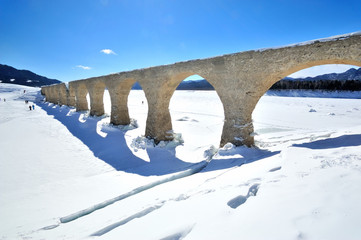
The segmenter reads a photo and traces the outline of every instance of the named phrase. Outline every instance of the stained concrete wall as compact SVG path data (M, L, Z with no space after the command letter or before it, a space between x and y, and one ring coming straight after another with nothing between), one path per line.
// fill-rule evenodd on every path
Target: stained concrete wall
M105 82L98 79L88 79L90 80L84 82L89 93L90 101L90 115L93 116L100 116L104 114L104 109L103 98L105 87Z
M57 86L57 90L59 93L59 103L57 104L62 105L68 105L68 103L67 92L68 92L66 87L64 83L60 83L62 84L55 85Z
M88 102L86 97L88 93L88 91L85 82L87 81L83 80L79 80L81 81L77 81L69 82L69 89L70 87L74 89L75 97L75 103L76 111L84 111L88 110Z
M313 66L325 64L347 64L361 66L361 37L359 33L351 36L344 36L274 49L270 49L255 51L248 51L211 58L177 63L168 65L136 70L70 82L69 86L75 94L77 111L88 110L86 95L89 91L91 102L90 114L99 116L104 113L103 104L103 95L105 86L109 91L112 105L111 120L112 124L129 124L129 117L127 103L127 98L132 85L137 81L143 87L149 106L146 127L145 135L158 141L171 139L172 124L169 109L170 100L176 88L186 77L197 74L208 80L214 87L223 105L225 118L220 145L230 142L236 145L245 145L249 146L254 145L252 117L252 113L258 101L273 84L285 77L297 71ZM58 89L53 86L43 88L47 100L55 103L59 97Z

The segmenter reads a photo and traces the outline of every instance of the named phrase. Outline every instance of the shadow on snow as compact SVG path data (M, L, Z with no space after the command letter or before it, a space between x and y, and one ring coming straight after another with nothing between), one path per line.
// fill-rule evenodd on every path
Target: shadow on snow
M114 127L104 127L100 130L106 135L104 136L99 135L96 130L99 122L104 117L86 117L80 122L81 116L86 112L74 112L71 108L64 106L60 106L47 103L38 102L38 105L49 115L63 124L69 131L69 132L80 140L93 152L94 156L102 160L117 170L138 174L144 176L159 175L157 176L180 172L190 168L194 168L197 164L183 161L177 158L174 149L156 147L146 149L150 162L144 160L134 155L128 146L125 137L127 130L122 130ZM233 147L230 149L220 149L217 154L217 157L210 162L202 171L204 172L213 171L235 167L270 157L279 153L254 148L240 147Z
M82 112L74 112L69 108L65 106L61 107L51 104L38 102L38 104L46 113L62 123L69 131L69 132L80 140L93 152L94 156L102 160L117 170L146 176L155 175L164 175L177 172L182 171L193 165L193 163L185 162L175 157L175 149L149 148L147 151L150 161L150 163L134 155L127 145L125 137L127 131L109 127L102 128L102 132L104 132L107 136L101 136L96 132L98 122L102 120L102 117L85 117L83 121L80 121Z
M232 147L229 149L227 149L227 145L222 149L220 149L215 157L202 171L203 172L215 171L225 169L229 169L229 168L241 166L241 165L251 163L260 160L268 158L280 153L280 151L271 152L271 151L254 148L249 148L244 146L242 147Z
M343 135L338 137L325 139L307 143L298 144L294 144L293 146L298 147L302 147L316 150L319 149L330 149L334 148L345 147L360 146L361 144L361 134L356 134L352 135Z

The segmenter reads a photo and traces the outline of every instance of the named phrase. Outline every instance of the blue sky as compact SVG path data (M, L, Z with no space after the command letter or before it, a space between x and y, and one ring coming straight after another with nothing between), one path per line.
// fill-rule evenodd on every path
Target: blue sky
M151 1L123 0L0 0L0 63L9 65L19 69L28 69L38 74L63 81L68 81L135 69L172 63L182 61L209 57L248 50L286 45L299 42L353 32L361 30L361 0L352 1L282 0L240 0L236 1L224 0L178 0ZM319 67L316 72L323 69Z

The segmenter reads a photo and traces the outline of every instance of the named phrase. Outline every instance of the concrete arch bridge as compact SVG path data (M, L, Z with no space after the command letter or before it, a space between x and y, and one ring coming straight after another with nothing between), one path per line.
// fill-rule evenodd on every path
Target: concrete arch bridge
M222 146L228 142L238 145L245 145L249 146L254 145L252 117L252 113L258 101L273 84L285 77L297 71L317 65L330 64L347 64L361 66L361 32L353 33L276 48L247 51L204 59L193 60L166 65L134 70L69 82L68 87L64 83L42 87L42 92L46 97L46 101L56 104L76 107L76 111L88 110L88 105L86 97L89 92L90 99L90 114L96 116L104 115L103 96L106 87L109 91L111 102L111 123L118 125L126 125L130 123L127 103L128 95L134 83L138 82L141 86L148 102L148 113L146 125L145 136L153 139L157 142L172 139L170 132L172 126L170 113L168 109L171 97L179 84L189 76L197 74L205 78L215 89L223 105L225 118L220 145Z

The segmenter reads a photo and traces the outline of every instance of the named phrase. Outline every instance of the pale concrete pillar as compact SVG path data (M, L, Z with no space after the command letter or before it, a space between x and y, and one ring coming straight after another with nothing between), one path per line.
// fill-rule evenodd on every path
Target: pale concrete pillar
M100 116L104 114L104 109L103 98L104 94L105 84L100 81L99 79L95 81L91 81L87 83L87 87L89 92L90 102L90 115L95 116Z
M111 103L111 123L115 125L126 125L130 124L130 119L129 115L127 101L128 103L128 96L131 89L131 88L135 82L135 80L131 79L126 79L128 80L120 81L110 81L107 83L107 87L110 95Z
M46 94L47 92L46 97L46 101L50 103L52 102L52 97L53 99L51 88L49 85L46 89Z
M54 86L50 86L50 97L49 101L54 104L58 104L59 94L55 87L55 84Z
M64 83L60 83L62 84L58 84L57 86L59 93L59 105L67 105L67 89Z
M47 87L42 87L42 92L44 96L45 94L45 101L48 102L49 102L49 96L50 92L49 94L49 88Z
M76 102L75 91L74 87L70 84L68 85L67 98L67 105L72 107L76 107Z
M221 139L220 146L224 146L225 144L229 142L237 146L243 145L250 146L254 145L253 131L252 114L253 108L247 108L247 98L236 91L229 91L226 96L222 93L220 94L220 98L225 100L221 102L225 102L224 107L224 113L225 117Z
M234 71L229 71L233 67L227 66L225 63L224 66L216 66L218 71L214 72L208 76L209 80L208 80L214 87L222 103L224 111L224 122L220 144L221 147L227 143L231 143L237 146L243 145L250 146L254 145L252 114L254 108L258 100L258 95L254 94L252 87L254 85L243 84L244 80L242 75L236 75Z
M73 86L75 90L76 102L76 111L84 111L88 110L88 103L86 97L88 91L84 83L72 82L74 83Z
M155 143L159 143L161 141L168 141L173 140L172 127L171 118L169 110L169 103L174 89L170 89L165 86L159 88L157 87L143 87L148 104L148 114L147 118L145 136L154 139Z

